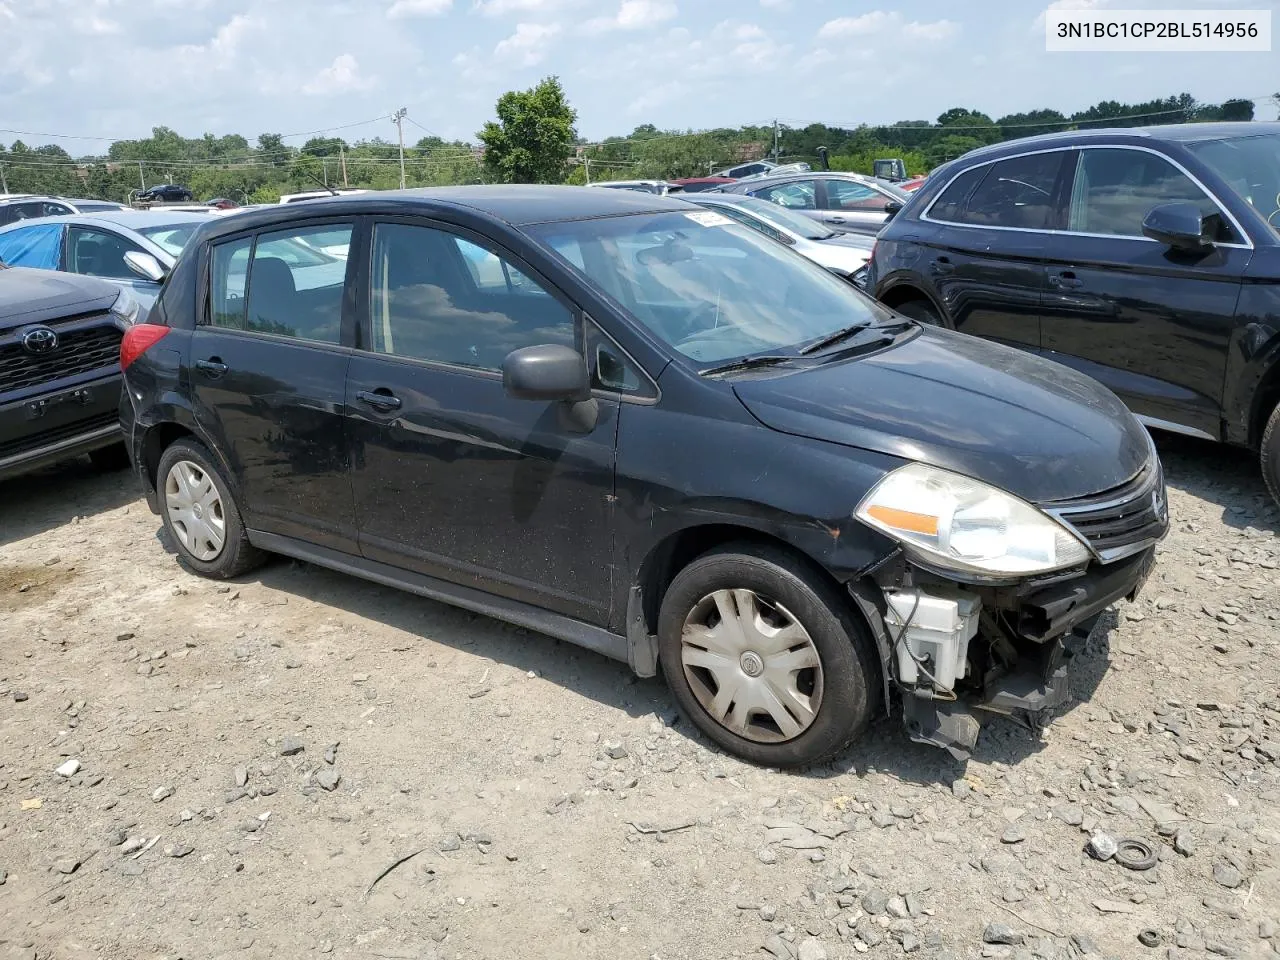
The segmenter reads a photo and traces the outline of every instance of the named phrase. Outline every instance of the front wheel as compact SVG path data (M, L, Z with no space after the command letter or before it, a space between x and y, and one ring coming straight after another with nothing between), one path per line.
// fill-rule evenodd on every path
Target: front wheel
M1280 403L1271 414L1263 433L1260 450L1261 466L1265 484L1276 503L1280 506Z
M893 308L899 314L926 325L942 327L947 326L946 322L930 302L922 299L915 299L903 303Z
M210 452L202 444L186 439L174 442L162 454L157 472L157 486L160 496L162 521L183 566L200 575L215 579L235 577L261 564L265 555L249 543L241 516L227 483L220 475Z
M735 755L766 766L797 767L824 761L838 754L866 728L879 697L878 669L861 625L853 619L834 587L797 559L778 549L743 544L715 550L700 557L678 573L665 594L659 620L659 650L664 673L681 710L713 741Z

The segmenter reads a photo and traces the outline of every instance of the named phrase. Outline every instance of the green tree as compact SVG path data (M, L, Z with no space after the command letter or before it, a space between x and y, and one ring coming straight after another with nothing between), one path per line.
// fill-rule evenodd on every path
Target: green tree
M484 165L487 172L500 182L515 183L560 183L564 181L576 134L574 126L577 114L567 101L558 78L553 76L546 78L530 90L506 92L496 103L498 122L488 121L478 135L485 148Z
M1054 109L1041 109L1027 112L1006 115L996 121L1003 139L1016 139L1021 137L1034 136L1068 129L1069 123L1065 115Z

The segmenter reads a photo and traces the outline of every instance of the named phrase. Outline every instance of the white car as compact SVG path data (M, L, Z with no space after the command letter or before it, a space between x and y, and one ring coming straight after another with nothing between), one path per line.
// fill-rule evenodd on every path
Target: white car
M839 232L772 202L739 194L724 194L712 192L691 195L684 199L720 213L792 248L807 258L841 276L856 282L854 275L860 271L870 258L876 240L870 235Z

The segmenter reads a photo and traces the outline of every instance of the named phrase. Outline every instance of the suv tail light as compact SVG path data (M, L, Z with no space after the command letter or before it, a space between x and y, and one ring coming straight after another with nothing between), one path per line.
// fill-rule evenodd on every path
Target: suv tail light
M154 324L143 323L134 325L125 331L120 348L120 364L122 370L127 370L132 363L147 350L170 332L170 327Z

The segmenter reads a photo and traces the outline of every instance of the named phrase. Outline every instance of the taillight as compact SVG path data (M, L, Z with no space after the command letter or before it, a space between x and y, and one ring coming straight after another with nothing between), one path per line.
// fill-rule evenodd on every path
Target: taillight
M170 332L170 327L161 325L143 323L134 325L125 330L120 349L120 361L121 369L125 370L141 355Z

